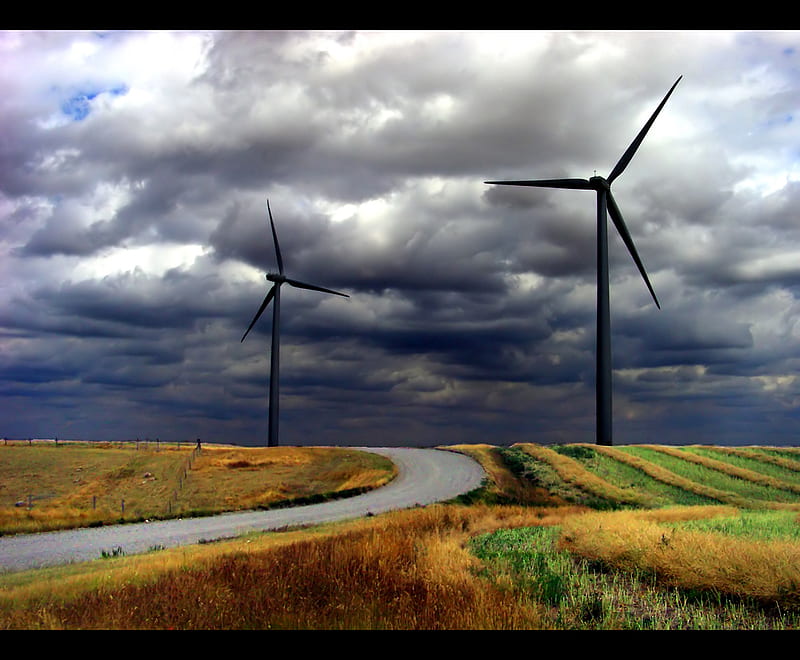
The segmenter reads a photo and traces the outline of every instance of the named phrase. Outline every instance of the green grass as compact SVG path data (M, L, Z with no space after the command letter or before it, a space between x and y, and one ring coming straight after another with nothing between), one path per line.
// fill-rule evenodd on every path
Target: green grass
M789 459L795 461L800 461L800 448L792 447L771 447L753 446L748 448L755 452L759 452Z
M548 605L552 626L558 629L670 630L691 629L716 630L743 630L792 629L800 626L800 613L771 610L751 600L724 596L714 592L662 587L655 576L642 571L608 571L601 564L575 558L557 547L558 527L528 527L509 530L501 530L473 538L469 544L470 550L483 562L482 575L512 591Z
M800 502L800 495L779 489L761 485L727 475L719 471L695 464L682 459L667 455L648 448L633 446L624 446L621 450L645 459L698 483L723 491L729 492L751 500L771 502L794 503Z
M731 536L742 537L755 540L772 541L785 540L800 541L800 523L797 512L787 511L741 511L738 516L714 518L702 520L684 521L673 526L680 529L710 531Z
M800 473L785 467L760 460L756 457L748 458L742 456L726 453L712 447L703 447L691 446L683 448L683 451L700 456L704 456L709 458L727 463L731 465L763 474L788 483L792 483L796 484L800 478Z
M579 452L571 451L575 446L565 445L555 449L561 453L571 456L582 463L585 468L616 486L622 488L630 488L640 493L652 495L655 506L682 505L694 505L717 504L714 500L659 481L649 476L640 470L599 453L588 447L578 447L583 451Z
M794 472L800 472L800 453L773 447L760 447L753 446L749 447L738 448L744 452L762 460L771 461L777 460L786 462L792 465Z
M533 598L551 606L558 606L575 586L576 576L571 558L568 553L555 551L554 545L558 532L558 528L538 527L520 529L506 529L473 538L469 543L470 550L479 558L485 562L484 575L496 577L501 573L511 574L514 578L514 587L530 594Z

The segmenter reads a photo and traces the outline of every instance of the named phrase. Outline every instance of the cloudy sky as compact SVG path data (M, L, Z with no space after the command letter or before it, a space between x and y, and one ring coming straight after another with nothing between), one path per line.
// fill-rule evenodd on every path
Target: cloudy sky
M271 317L269 310L243 343L239 341L267 292L266 272L277 270L265 202L270 200L288 276L348 293L347 298L282 287L281 444L404 445L594 442L595 195L590 192L490 186L486 180L607 175L678 76L683 78L614 191L663 309L657 310L626 249L610 225L611 292L615 443L798 444L800 429L800 32L662 31L326 31L203 31L0 31L0 437L193 440L259 444L266 443Z

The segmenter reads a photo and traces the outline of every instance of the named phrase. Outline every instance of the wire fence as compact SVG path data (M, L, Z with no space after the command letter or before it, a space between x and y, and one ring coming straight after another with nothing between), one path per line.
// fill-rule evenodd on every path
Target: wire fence
M182 472L178 476L178 485L173 491L167 502L167 515L173 514L173 508L177 508L177 503L180 495L189 476L195 460L201 451L201 445L199 439L197 444L185 461L182 467Z
M48 438L37 438L31 437L23 438L1 437L0 442L5 446L26 446L51 444L56 445L79 444L101 447L113 447L124 448L134 446L137 450L144 449L158 451L162 448L176 447L180 448L192 445L200 446L200 439L193 441L162 441L158 438L153 439L147 438L142 439L104 440L89 440L60 438L56 437Z
M107 441L62 440L54 438L2 438L0 440L4 446L29 446L45 444L85 444L101 447L113 447L158 452L172 447L179 449L194 445L192 449L183 461L164 476L177 483L166 498L165 509L166 515L171 515L178 509L177 504L190 476L194 464L202 450L200 438L195 443L183 441L163 442L158 439ZM113 511L117 510L122 518L125 514L126 503L124 498L99 497L93 494L90 501L92 511L102 508ZM23 496L12 497L13 506L31 511L38 502L45 501L57 496L53 493L30 492ZM156 478L148 472L143 475L143 479Z

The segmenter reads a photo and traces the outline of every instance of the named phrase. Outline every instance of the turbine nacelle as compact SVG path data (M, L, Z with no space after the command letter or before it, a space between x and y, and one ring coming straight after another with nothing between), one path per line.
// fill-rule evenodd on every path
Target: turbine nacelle
M606 190L606 191L610 190L610 182L602 176L597 176L597 175L588 179L591 188L597 191Z
M281 284L286 282L287 278L283 275L279 273L266 273L266 279L277 284Z

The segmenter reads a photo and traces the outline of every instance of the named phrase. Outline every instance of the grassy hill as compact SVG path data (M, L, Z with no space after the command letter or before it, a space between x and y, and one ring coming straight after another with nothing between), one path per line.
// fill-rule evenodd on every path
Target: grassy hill
M582 444L544 446L521 442L508 448L486 445L459 445L448 448L467 454L480 462L492 479L483 496L498 501L549 504L565 503L578 504L601 510L629 507L656 508L680 505L728 504L746 509L800 510L800 448L746 447L641 445L610 447Z
M466 445L443 447L473 456L489 475L480 489L450 502L306 529L248 535L242 539L105 559L73 566L0 576L0 628L239 629L243 628L540 629L792 629L800 625L800 449L774 447L541 445L522 443L509 447ZM391 476L385 465L362 464L346 449L299 459L308 450L289 448L278 463L263 463L274 449L234 456L235 448L204 449L195 459L175 506L200 502L208 510L248 504L269 506L318 494L370 487ZM83 484L46 483L55 500L66 500L88 485L130 479L128 497L136 490L154 489L141 472L168 469L153 462L136 463L129 447L126 461L119 455ZM65 460L73 454L51 449L65 472L86 474L87 464ZM173 451L176 466L194 451L190 445ZM336 478L316 480L326 464ZM250 471L259 487L243 485ZM0 445L0 470L9 454ZM267 487L268 472L282 475ZM164 459L151 452L145 461Z

